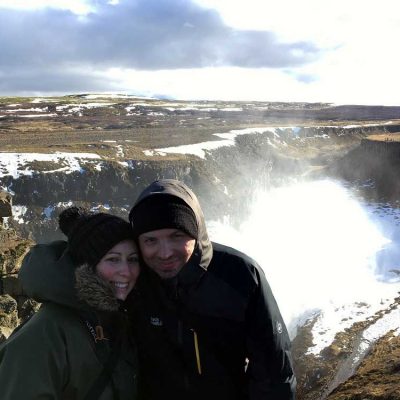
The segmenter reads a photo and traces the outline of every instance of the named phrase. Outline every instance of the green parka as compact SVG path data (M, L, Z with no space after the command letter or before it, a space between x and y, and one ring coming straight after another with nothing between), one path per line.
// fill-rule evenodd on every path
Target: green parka
M81 266L76 270L75 277L68 271L73 265L67 251L67 242L59 241L44 245L36 245L25 258L20 273L20 279L27 295L43 303L39 311L25 324L14 332L7 341L0 346L0 396L2 400L14 400L18 399L31 400L41 399L52 400L86 400L88 394L102 386L98 378L104 371L104 364L112 365L111 379L105 377L101 380L106 383L101 395L95 394L91 397L102 400L134 400L136 396L137 366L135 348L127 331L126 319L119 303L113 295L110 287L86 266ZM110 353L115 360L110 362ZM53 269L52 273L46 274L49 269ZM58 273L54 274L56 268Z

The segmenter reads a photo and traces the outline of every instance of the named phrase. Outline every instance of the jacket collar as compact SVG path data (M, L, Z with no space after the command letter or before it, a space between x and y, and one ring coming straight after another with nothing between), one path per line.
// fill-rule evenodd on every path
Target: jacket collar
M206 271L206 268L201 266L201 262L202 254L197 245L191 257L187 263L181 270L177 276L178 282L178 286L184 288L188 288L193 286L197 284L200 280Z
M78 299L86 305L97 311L114 312L119 310L120 304L114 294L110 284L96 274L90 266L85 264L77 268L75 272L75 278L76 280L75 287Z

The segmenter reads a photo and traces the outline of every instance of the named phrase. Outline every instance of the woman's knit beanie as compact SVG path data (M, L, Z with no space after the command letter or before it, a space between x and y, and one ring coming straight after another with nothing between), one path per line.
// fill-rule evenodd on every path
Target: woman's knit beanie
M191 208L180 198L169 194L156 194L145 198L133 207L129 215L129 219L131 223L135 238L138 238L141 234L152 231L167 228L181 230L193 238L197 240L198 236L198 226L195 214Z
M68 237L69 249L71 255L75 263L79 265L86 263L93 267L95 267L101 259L110 249L123 240L133 239L133 233L130 224L126 221L116 216L105 213L92 213L80 207L70 207L62 212L59 217L59 226L62 232Z

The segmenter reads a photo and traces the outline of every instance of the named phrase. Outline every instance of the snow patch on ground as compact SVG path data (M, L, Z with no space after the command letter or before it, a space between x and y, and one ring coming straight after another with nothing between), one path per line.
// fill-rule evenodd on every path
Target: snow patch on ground
M273 147L277 147L278 145L287 146L287 143L283 140L279 140L284 132L286 137L288 133L292 135L292 138L302 140L314 138L324 139L328 139L331 137L327 134L321 133L322 134L317 133L314 135L301 138L299 134L302 127L295 126L279 127L270 127L248 128L238 130L234 130L224 133L216 133L213 135L225 140L219 141L211 141L188 145L169 147L150 150L145 150L144 154L148 156L159 155L167 153L184 154L191 154L204 159L208 150L214 150L220 147L227 146L231 146L235 144L235 138L240 135L251 134L258 134L268 132L272 133L275 139L274 143L270 140L267 142ZM342 127L338 126L328 126L329 128L344 129L366 126L373 126L376 124L369 124L365 125L350 125ZM313 127L307 127L318 130L318 128L327 128L327 126L315 126ZM168 110L174 110L177 108L169 107Z
M42 108L27 108L7 110L5 111L6 113L23 112L44 112L48 111L48 108L46 107Z
M52 114L36 114L28 115L30 114L24 115L16 115L17 117L22 118L30 118L47 117L55 117L58 115L54 113L50 113Z
M360 345L357 351L357 355L354 360L355 365L359 361L372 345L379 339L392 330L396 336L400 336L400 310L397 308L386 314L385 314L373 324L364 331Z
M36 161L47 162L51 162L59 165L59 168L42 171L44 173L50 173L64 171L66 174L81 170L83 165L91 160L97 160L102 159L97 154L89 153L67 153L57 152L52 154L34 153L8 153L0 152L0 177L11 176L16 179L23 175L32 175L35 171L28 164Z
M54 102L54 99L44 98L36 98L32 100L31 103L36 104L44 102Z
M217 141L208 141L195 144L178 146L164 148L160 148L152 150L144 150L143 153L148 156L159 155L165 155L166 153L181 154L191 154L203 159L206 157L207 151L214 150L221 147L228 146L235 146L235 138L240 135L263 133L269 131L274 134L278 128L272 127L262 127L260 128L247 128L239 130L232 130L226 133L215 133L214 135L224 140Z
M18 224L22 224L25 223L24 217L27 211L27 207L26 206L14 205L12 207L12 217ZM28 222L30 221L25 221Z
M383 298L378 302L369 304L362 302L363 303L344 304L337 306L333 305L320 312L312 329L313 340L314 346L309 348L307 354L319 355L322 350L332 344L336 333L344 331L355 323L367 320L375 315L379 311L388 307L394 298ZM377 338L382 336L387 333L390 329L382 329L382 324ZM369 334L367 329L364 334L371 338L372 328L376 323L370 327L371 329ZM399 319L397 322L400 323Z
M130 99L132 98L146 100L144 99L153 100L155 99L152 97L140 96L125 94L104 93L98 93L100 94L90 94L83 96L87 99L109 98L120 98L125 99L123 98Z
M164 151L163 153L161 149L158 149L154 150L143 150L144 155L149 156L153 156L157 155L162 156L166 156L166 154Z
M93 102L95 103L83 103L76 105L70 105L65 107L66 110L70 113L80 113L82 110L89 109L104 107L108 107L113 105L116 103L97 103Z
M117 145L116 148L117 150L116 155L117 157L121 157L121 158L125 156L123 149L123 146L121 145Z
M233 140L224 140L220 141L214 141L204 142L197 144L185 145L173 147L155 149L155 154L159 154L159 155L168 153L177 154L191 154L203 159L205 158L207 151L212 150L219 148L223 146L232 146L235 144Z

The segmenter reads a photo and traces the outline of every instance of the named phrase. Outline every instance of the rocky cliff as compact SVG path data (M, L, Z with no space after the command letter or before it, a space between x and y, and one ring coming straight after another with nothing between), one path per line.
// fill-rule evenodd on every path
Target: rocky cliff
M293 354L295 361L296 375L298 379L298 398L302 400L335 400L400 399L400 384L399 375L400 367L398 326L400 322L400 296L391 303L383 306L372 316L360 322L356 322L344 330L337 333L332 343L317 354L309 352L313 345L313 327L316 322L317 316L309 319L299 330L293 341ZM378 333L380 328L384 333L388 328L382 329L389 320L394 328L380 337ZM360 312L367 305L359 304Z
M400 385L399 381L400 369L400 337L390 332L378 340L371 350L367 357L364 359L354 375L350 377L347 381L341 384L328 396L328 400L363 400L367 399L376 400L396 400L400 398Z
M24 237L30 237L37 241L45 241L55 237L56 233L53 217L68 203L81 203L90 207L105 206L118 215L124 215L142 189L150 182L161 177L179 179L191 186L199 196L207 218L218 219L229 216L234 223L239 214L243 215L256 188L266 188L296 179L316 170L320 171L359 145L362 139L371 132L375 132L378 127L282 127L254 129L236 136L233 143L213 150L205 150L203 158L190 154L179 156L154 156L142 157L138 160L125 157L105 157L89 160L80 160L81 164L77 170L65 172L69 165L66 160L57 161L65 168L56 168L53 161L40 161L20 162L19 170L13 174L5 172L0 177L0 184L13 194L15 218L10 219L10 225ZM32 173L19 173L28 170Z
M374 194L376 199L384 199L394 201L400 199L400 182L399 178L400 168L400 133L395 133L388 135L383 133L378 135L369 135L361 140L360 145L355 147L327 167L326 173L338 176L350 182L364 182L368 181L374 186L375 190L369 192Z
M33 312L36 308L36 304L24 295L18 280L18 272L23 258L29 249L33 242L18 237L15 231L0 225L0 342L4 340L9 336L13 329ZM0 192L0 220L11 217L11 197L8 193Z

